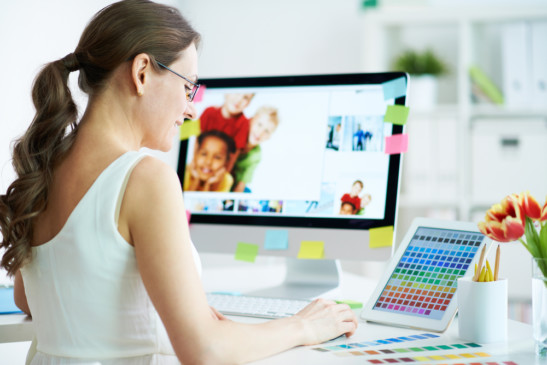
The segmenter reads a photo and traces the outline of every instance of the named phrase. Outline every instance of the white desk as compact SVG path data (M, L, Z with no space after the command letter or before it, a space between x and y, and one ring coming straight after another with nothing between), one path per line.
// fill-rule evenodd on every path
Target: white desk
M431 360L427 363L447 364L452 363L479 363L484 364L488 362L501 364L505 361L511 360L520 365L547 364L547 360L536 359L534 353L531 326L516 321L508 320L509 339L505 344L485 345L475 350L459 351L468 353L485 352L492 356L486 357L454 360L447 359L440 361ZM244 292L278 284L282 279L284 268L280 266L260 266L249 264L232 267L204 270L203 277L205 291L223 290ZM257 364L334 364L338 363L351 364L371 364L370 360L393 359L405 357L440 355L457 351L443 351L381 355L369 355L340 357L337 353L344 352L349 354L351 350L327 353L315 351L308 347L299 347L257 362ZM1 315L0 321L0 363L8 365L24 364L25 354L31 342L14 342L18 341L30 341L32 337L31 323L24 315ZM413 330L373 324L360 321L359 329L353 337L334 341L328 344L329 346L397 337L424 333L428 331ZM375 286L375 281L353 274L344 273L340 288L326 294L325 297L336 299L347 299L365 302ZM464 342L457 337L457 322L450 325L449 329L438 338L366 348L362 350L417 347L440 344L450 345ZM244 322L257 322L262 320L252 318L232 317L232 319Z

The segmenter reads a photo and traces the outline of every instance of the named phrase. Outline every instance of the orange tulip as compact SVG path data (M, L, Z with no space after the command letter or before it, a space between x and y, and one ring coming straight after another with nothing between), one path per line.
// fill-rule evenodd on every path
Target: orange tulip
M519 204L522 210L524 215L534 220L539 220L542 214L542 209L538 202L532 197L528 191L519 195Z
M547 219L547 198L546 196L546 201L542 209L540 220L541 221L546 221Z
M487 211L485 218L485 222L481 222L477 225L483 234L496 241L503 242L508 242L517 240L525 233L525 217L521 207L519 204L519 195L513 194L504 198L501 203L493 205L489 211Z

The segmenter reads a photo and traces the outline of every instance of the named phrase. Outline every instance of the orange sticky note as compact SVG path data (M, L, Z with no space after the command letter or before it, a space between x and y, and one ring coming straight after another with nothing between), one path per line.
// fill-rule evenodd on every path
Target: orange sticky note
M200 120L188 120L190 121L185 121L180 127L180 140L185 140L192 136L199 135L201 132L200 124Z
M393 245L393 234L394 226L387 226L385 227L371 228L369 231L369 247L372 248L388 247Z
M301 241L300 249L297 257L300 259L324 259L324 241Z
M202 101L204 93L206 89L206 86L202 84L200 87L193 100L194 103L197 103Z
M397 134L385 137L385 154L398 154L402 153L407 152L408 148L408 134Z

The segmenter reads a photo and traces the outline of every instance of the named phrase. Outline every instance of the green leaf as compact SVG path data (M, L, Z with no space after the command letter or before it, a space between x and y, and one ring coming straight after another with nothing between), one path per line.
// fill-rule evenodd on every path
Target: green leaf
M526 241L528 249L531 253L533 257L541 257L540 245L539 236L535 227L532 220L528 217L526 217L525 230Z
M540 244L540 248L541 254L544 259L547 259L547 224L545 224L541 229L539 237Z

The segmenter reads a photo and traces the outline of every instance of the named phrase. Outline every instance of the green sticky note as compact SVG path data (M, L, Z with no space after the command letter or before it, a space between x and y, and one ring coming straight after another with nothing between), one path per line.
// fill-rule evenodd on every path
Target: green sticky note
M409 112L409 108L405 106L401 105L388 105L384 117L384 122L392 123L393 124L402 125L406 124Z
M372 248L388 247L393 245L393 226L388 226L384 227L372 228L369 231L369 247Z
M250 262L254 263L258 252L259 246L255 244L254 244L239 242L236 249L235 258L236 260Z
M185 121L180 127L180 140L185 140L192 136L199 135L201 132L200 124L200 120L193 120L189 121Z
M297 257L300 259L324 259L324 241L301 241L300 249Z
M358 309L363 307L363 303L361 302L349 300L336 300L336 303L341 304L345 304L349 305L351 309Z

